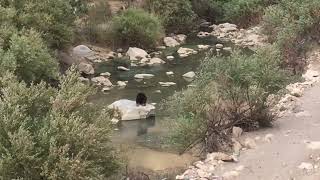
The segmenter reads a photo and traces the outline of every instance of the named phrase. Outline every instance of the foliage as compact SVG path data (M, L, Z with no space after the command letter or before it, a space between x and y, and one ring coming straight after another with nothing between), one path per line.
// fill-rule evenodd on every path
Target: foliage
M219 140L224 139L227 131L234 126L239 126L247 130L251 130L260 127L269 126L274 118L269 111L270 107L267 103L267 97L271 94L278 92L287 82L287 73L279 68L279 52L272 46L260 50L251 56L243 54L237 51L233 52L230 57L211 57L207 58L202 62L196 83L196 87L185 91L174 96L169 100L167 108L174 109L177 113L178 120L175 121L171 127L173 127L173 140L180 139L174 143L180 143L180 147L187 148L195 142L205 144L208 151L212 151L216 150L222 146L224 142ZM193 116L189 116L190 112Z
M190 0L148 0L147 2L147 6L149 10L161 17L167 32L177 31L178 32L185 32L192 29L194 21L196 17L196 15L192 9L192 6Z
M0 61L2 72L9 70L13 71L18 76L19 80L23 80L28 83L30 83L33 81L38 82L41 80L48 80L52 78L57 78L58 66L57 62L52 58L47 48L39 34L32 30L30 31L26 31L20 34L13 34L10 39L7 51L0 50Z
M79 75L72 70L66 73L68 74L61 78L61 83L59 91L49 87L43 82L36 85L32 84L28 87L24 82L20 82L10 73L8 73L0 79L1 88L0 111L1 113L0 124L1 131L0 136L0 179L7 179L105 179L110 175L116 171L119 166L117 159L112 148L109 143L110 127L107 114L102 109L101 111L86 101L93 92L91 87L81 84L78 80Z
M303 55L305 50L306 45L306 41L313 35L314 39L319 38L320 12L320 2L317 0L305 0L307 1L299 0L281 0L276 4L267 8L262 22L264 31L269 37L271 42L275 43L278 47L282 53L283 65L293 69L295 73L301 73L305 64Z
M84 31L85 37L88 41L92 42L105 43L109 42L112 40L111 35L112 29L110 21L111 19L111 12L110 7L107 1L101 0L100 0L95 3L95 6L90 7L87 14L88 16L86 20L85 21L85 26Z
M2 30L2 26L8 26L8 24L15 27L19 31L23 29L33 29L41 33L43 38L48 44L51 47L57 48L61 48L65 45L71 41L73 30L73 24L75 17L70 1L62 0L50 0L46 1L40 0L25 1L17 0L10 1L1 1L0 4L1 14L5 14L5 17L10 17L4 19L7 21L2 21L0 25Z
M128 9L121 14L112 18L113 36L115 42L119 42L122 44L141 47L153 47L162 36L163 30L162 25L160 21L157 17L142 10L138 9Z

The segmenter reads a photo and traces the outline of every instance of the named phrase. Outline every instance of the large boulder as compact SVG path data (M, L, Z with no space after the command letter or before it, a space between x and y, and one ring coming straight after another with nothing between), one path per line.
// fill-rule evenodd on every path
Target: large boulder
M180 44L184 44L186 42L187 36L183 34L179 34L175 36L174 35L174 39L178 41Z
M91 64L83 62L81 62L77 67L80 72L90 75L94 74L95 71L94 70L93 66Z
M134 60L132 61L143 59L141 58L145 58L149 55L148 54L145 50L138 48L134 47L130 47L127 52L126 54L129 56L130 60Z
M81 57L85 58L83 57L89 57L94 55L94 52L88 47L84 45L79 45L75 47L72 50L72 55L74 56Z
M186 57L187 57L193 54L197 54L198 52L197 51L190 48L186 48L180 47L177 52L181 58Z
M95 77L91 79L91 81L100 86L110 87L113 86L113 85L107 77L101 76L97 76L99 77Z
M164 41L164 44L168 47L173 47L181 45L180 44L177 40L171 37L165 37L163 41Z
M108 106L109 109L117 110L120 112L121 116L121 120L126 121L134 120L145 119L149 117L155 116L155 106L148 104L145 106L137 106L135 101L124 99L123 99L115 102Z
M163 60L159 58L155 57L156 58L151 58L147 64L151 66L154 65L164 64L167 63Z

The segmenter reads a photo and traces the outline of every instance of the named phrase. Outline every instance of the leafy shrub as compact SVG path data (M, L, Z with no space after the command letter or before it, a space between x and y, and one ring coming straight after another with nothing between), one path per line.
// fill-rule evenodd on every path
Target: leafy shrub
M11 12L13 16L11 20L12 25L16 27L19 31L23 29L33 29L39 32L41 32L43 39L47 42L50 47L57 48L61 48L72 40L73 26L74 21L75 17L72 6L70 5L70 1L60 0L52 0L44 1L40 0L26 1L15 0L13 1L1 1L0 5L2 9L6 9L5 13Z
M34 31L27 31L20 34L13 34L10 39L9 46L7 50L0 50L0 61L2 72L9 70L13 71L18 76L19 80L23 80L28 83L30 83L33 81L38 82L42 80L56 79L58 74L58 64L54 58L50 55L49 51L46 46L39 34Z
M69 71L67 75L61 78L61 84L59 90L48 87L45 83L33 84L29 86L23 82L19 82L11 73L7 74L0 79L1 91L0 107L1 117L0 121L1 125L0 141L1 145L0 152L0 179L7 179L105 179L116 171L119 166L119 164L112 148L109 143L109 136L111 131L107 113L88 103L87 99L93 92L91 87L81 84L78 80L79 74Z
M173 32L171 31L178 32L185 32L191 29L192 29L194 21L197 15L193 12L192 7L190 0L148 0L147 5L149 9L160 17L161 17L163 22L166 29L166 31Z
M263 18L263 27L264 31L269 37L270 41L276 44L282 53L282 57L283 65L290 68L294 70L295 73L301 73L305 65L304 58L303 56L305 51L306 43L311 35L315 34L314 38L315 37L319 37L320 9L320 2L316 0L309 0L305 1L301 0L280 0L276 5L271 6L266 9L265 14Z
M157 17L142 10L138 9L128 9L121 14L116 16L112 19L113 33L114 40L121 43L126 45L130 45L142 47L153 47L162 36L163 32L163 28L161 22Z
M201 65L196 84L196 88L189 89L174 96L168 103L167 109L173 109L177 112L179 120L175 121L171 127L173 127L173 140L180 139L180 141L173 141L176 143L180 143L180 147L188 148L195 143L201 142L206 146L206 150L210 152L226 146L225 141L228 130L234 126L240 126L246 130L250 130L270 125L274 118L270 112L269 104L267 104L267 97L271 94L278 92L287 82L287 73L279 68L279 51L272 46L261 50L251 56L245 55L236 51L229 57L210 57L205 59Z
M249 25L255 23L257 23L259 19L263 14L263 10L267 5L268 4L264 4L264 0L230 0L223 4L223 18L222 20L226 21L235 22L242 25Z

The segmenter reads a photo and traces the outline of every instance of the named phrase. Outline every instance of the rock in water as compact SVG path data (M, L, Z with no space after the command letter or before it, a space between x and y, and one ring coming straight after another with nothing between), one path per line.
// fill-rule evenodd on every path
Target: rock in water
M188 48L186 48L180 47L177 52L181 58L189 56L193 54L197 54L198 52L195 50Z
M183 77L192 79L195 78L196 75L195 72L191 71L183 75Z
M126 121L134 120L145 119L149 117L151 117L155 115L155 106L148 104L145 106L137 106L135 101L124 99L123 99L115 102L108 106L109 109L119 110L121 114L121 120Z
M154 75L152 74L137 74L133 77L136 79L150 79L154 77Z
M139 60L143 58L145 58L149 55L148 54L145 50L138 48L134 47L130 47L127 52L126 54L129 56L130 60Z
M181 45L180 44L178 41L171 37L165 37L164 40L164 44L168 47L173 47Z

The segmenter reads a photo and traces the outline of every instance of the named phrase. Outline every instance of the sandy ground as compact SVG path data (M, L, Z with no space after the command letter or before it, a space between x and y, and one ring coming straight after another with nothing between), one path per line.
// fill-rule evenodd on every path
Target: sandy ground
M320 163L320 150L312 151L307 148L308 142L313 141L320 141L320 84L316 84L315 86L305 92L305 94L301 99L301 104L298 108L298 112L304 111L306 115L300 116L296 113L291 113L277 121L272 129L266 129L245 135L252 138L261 137L261 140L257 140L257 148L243 151L242 152L238 163L226 163L220 171L221 173L223 172L232 170L240 165L246 167L240 172L240 176L236 179L245 180L320 180L320 171L317 167ZM297 168L302 162L311 163L315 168L311 170L304 170ZM274 137L271 142L264 142L264 135L272 133Z

